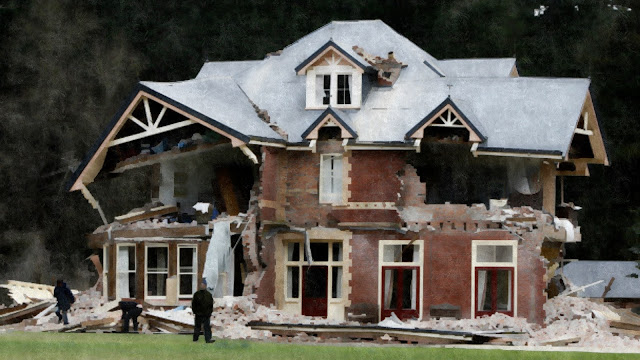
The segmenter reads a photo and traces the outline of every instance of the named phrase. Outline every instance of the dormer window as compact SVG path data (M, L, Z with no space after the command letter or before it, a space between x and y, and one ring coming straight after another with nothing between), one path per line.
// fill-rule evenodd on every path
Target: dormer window
M359 108L360 102L361 74L355 69L348 65L344 65L339 58L335 56L327 58L325 64L330 62L330 65L324 66L315 66L307 71L307 109L323 109L328 106L340 108Z
M328 107L341 108L359 108L361 103L362 74L364 73L365 66L344 50L331 41L330 41L300 64L295 70L298 75L306 75L306 109L324 109Z

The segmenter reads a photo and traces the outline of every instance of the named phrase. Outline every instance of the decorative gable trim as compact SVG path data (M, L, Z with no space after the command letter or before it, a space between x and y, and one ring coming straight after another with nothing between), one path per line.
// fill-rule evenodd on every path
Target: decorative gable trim
M355 58L347 53L346 51L330 40L328 42L306 59L299 65L295 69L297 75L305 75L309 67L310 67L320 59L326 54L331 51L335 52L342 56L345 60L358 70L359 73L364 73L367 67Z
M150 121L151 116L147 101L152 100L160 104L165 108L170 109L183 116L188 120L174 125L185 126L198 123L210 129L231 140L231 144L235 147L241 147L250 141L250 137L235 130L188 107L141 84L138 84L115 115L74 173L67 184L67 190L72 191L79 190L85 185L91 183L102 167L109 147L124 142L125 138L114 141L117 135L127 121L133 121L152 136L156 129L153 125L158 125L161 120L161 115ZM147 125L136 119L131 115L141 102L145 102L145 110L147 117ZM169 131L170 124L165 130ZM173 125L173 129L179 127Z
M320 128L326 125L331 122L335 123L341 130L341 137L344 139L354 139L358 136L356 132L331 108L327 108L305 131L301 136L303 138L307 140L313 140L318 138L318 132Z
M434 126L436 121L444 123L438 126L451 127L465 127L469 132L469 141L478 143L483 142L487 139L473 124L469 119L456 105L450 97L449 97L438 106L410 130L406 133L405 137L408 139L422 139L423 137L424 129L430 126ZM443 114L447 113L455 115L455 119L453 119L449 116L443 119L442 118Z

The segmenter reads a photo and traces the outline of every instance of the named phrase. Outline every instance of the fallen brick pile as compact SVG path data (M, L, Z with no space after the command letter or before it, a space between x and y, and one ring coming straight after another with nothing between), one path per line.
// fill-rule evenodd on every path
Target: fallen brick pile
M456 320L450 319L400 322L396 319L386 319L377 326L399 329L426 329L467 332L482 336L490 344L540 346L576 346L605 349L618 348L640 351L640 317L625 309L616 309L611 306L581 298L562 295L549 300L544 306L547 316L544 326L529 323L523 318L514 318L501 314L481 318ZM0 310L0 333L15 330L25 331L90 332L116 332L121 330L121 314L117 301L108 302L95 290L79 292L69 314L70 325L59 324L55 312L55 302L46 293L28 290L14 297L28 302ZM271 307L255 304L255 295L237 297L226 297L215 299L214 310L211 320L213 337L231 339L249 339L290 342L320 342L335 341L335 338L322 338L313 336L313 332L299 332L292 336L278 336L267 330L252 329L248 323L287 324L299 324L319 326L361 326L358 322L339 321L288 314ZM172 309L146 307L140 318L140 331L144 333L188 333L193 331L193 313L190 307L179 307ZM395 338L384 334L374 341L392 342ZM12 313L28 313L15 317ZM25 293L39 297L24 297Z

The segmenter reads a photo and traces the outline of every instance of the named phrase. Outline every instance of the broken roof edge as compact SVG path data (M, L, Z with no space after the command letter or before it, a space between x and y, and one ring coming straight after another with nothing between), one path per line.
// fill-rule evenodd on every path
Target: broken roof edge
M319 117L301 134L301 138L306 139L310 134L314 130L328 117L326 116L332 116L353 138L357 138L358 136L355 130L353 130L351 126L349 126L343 118L345 116L349 116L338 110L334 110L330 105ZM341 117L339 113L344 114Z
M301 71L305 70L315 59L328 49L332 47L343 56L350 61L360 68L363 72L367 70L368 67L352 56L345 50L334 42L332 38L322 46L307 58L294 69L297 75L301 75Z
M96 154L104 141L119 121L123 114L139 94L141 90L141 84L137 83L133 90L129 94L122 102L120 106L116 112L93 145L86 154L84 158L65 185L65 188L68 192L77 190L79 189L72 189L76 184L77 181Z
M145 93L154 97L190 115L195 119L206 123L235 138L240 142L247 143L251 140L250 136L246 135L219 122L174 100L169 97L154 90L145 85L141 82L138 82L129 96L125 99L120 107L87 154L67 183L65 187L68 192L79 190L78 183L88 166L98 155L99 151L118 123L124 120L123 117L129 108L136 105L136 98L140 97Z

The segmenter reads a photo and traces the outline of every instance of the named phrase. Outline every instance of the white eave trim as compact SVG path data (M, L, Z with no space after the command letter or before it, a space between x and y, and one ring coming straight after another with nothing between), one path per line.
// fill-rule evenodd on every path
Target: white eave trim
M551 159L558 160L562 160L564 156L560 155L555 155L547 154L539 153L541 154L535 153L528 153L524 152L522 153L508 152L490 151L474 150L472 147L471 151L474 157L481 156L500 156L509 157L532 158Z

